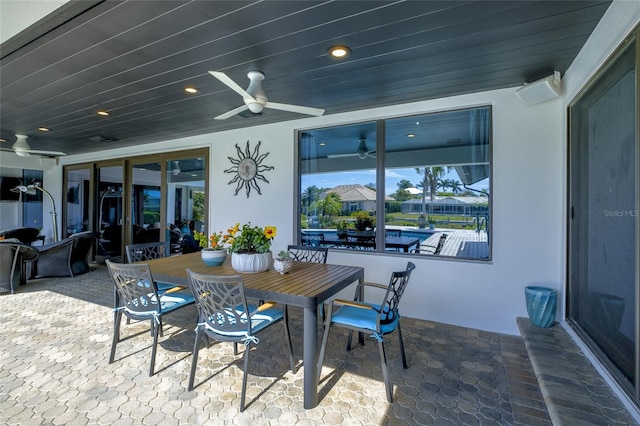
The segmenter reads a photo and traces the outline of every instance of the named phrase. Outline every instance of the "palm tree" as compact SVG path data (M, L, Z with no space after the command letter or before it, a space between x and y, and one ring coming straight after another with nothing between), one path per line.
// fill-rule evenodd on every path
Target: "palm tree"
M456 180L451 180L449 186L454 194L456 194L462 191L462 184L460 181Z
M331 221L332 217L340 215L342 208L342 202L341 198L337 193L333 192L329 192L324 198L318 201L314 204L322 216L322 221L321 223L323 227L327 226Z
M427 166L423 168L415 168L417 173L422 176L422 180L415 186L422 189L422 215L426 214L426 193L429 192L432 205L434 203L437 190L438 181L446 174L449 168L448 167L434 166Z
M303 207L308 207L304 210L309 214L308 210L312 204L316 202L319 199L321 191L317 186L313 185L305 189L302 195L301 199L301 203Z
M453 181L450 179L444 179L439 178L437 181L436 187L442 191L442 192L446 192L446 191L451 185Z

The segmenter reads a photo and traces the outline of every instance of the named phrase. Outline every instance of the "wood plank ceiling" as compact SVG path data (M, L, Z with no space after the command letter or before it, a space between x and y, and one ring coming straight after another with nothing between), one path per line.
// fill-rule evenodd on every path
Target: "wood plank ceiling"
M28 134L31 148L80 153L122 147L306 117L295 113L266 109L263 115L216 120L212 118L243 104L240 96L209 74L209 70L222 71L244 88L248 87L247 71L260 70L267 75L263 85L270 101L322 108L330 114L519 85L552 74L555 69L564 74L608 7L611 1L134 1L76 1L0 45L0 136L8 141L1 146L8 149L15 140L14 133ZM336 61L327 56L328 47L338 44L348 45L353 52L346 60ZM184 86L196 86L200 93L190 96L183 91ZM97 110L108 110L110 117L96 116ZM39 125L52 129L48 133L38 132Z

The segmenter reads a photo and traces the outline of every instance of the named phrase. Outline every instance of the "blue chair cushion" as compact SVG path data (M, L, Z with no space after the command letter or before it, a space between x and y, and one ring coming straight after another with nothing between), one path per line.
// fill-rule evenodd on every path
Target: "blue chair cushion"
M177 291L166 294L160 296L161 308L161 313L167 313L181 307L195 302L195 298L191 292L187 290L188 291L180 290L182 291Z
M330 322L348 327L369 330L375 333L378 313L380 306L372 303L363 303L376 309L377 310L357 308L350 306L340 306L332 315ZM392 332L396 329L399 319L399 315L384 321L385 315L382 316L380 327L380 333L385 334Z
M172 288L176 287L176 285L174 284L165 283L161 282L156 282L157 288L159 292L163 292Z
M270 324L283 318L284 315L282 310L276 307L272 307L264 310L251 316L251 323L252 333L256 334ZM215 333L226 336L246 336L247 332L243 330L233 331L215 328L212 324L218 323L221 324L221 321L210 318L211 322L205 323L205 327ZM235 311L241 314L241 320L246 324L246 315L243 306L240 305L235 308ZM250 312L254 312L258 306L249 304L248 308ZM234 314L229 316L233 318Z
M169 293L170 294L159 294L161 314L165 314L184 306L196 302L192 292L182 290ZM157 314L157 302L155 302L153 293L148 293L148 297L150 301L150 305L144 306L149 310L143 310L129 309L128 305L123 307L129 312L138 316L142 316L143 317L148 316L150 317ZM141 281L137 285L142 285L147 282Z

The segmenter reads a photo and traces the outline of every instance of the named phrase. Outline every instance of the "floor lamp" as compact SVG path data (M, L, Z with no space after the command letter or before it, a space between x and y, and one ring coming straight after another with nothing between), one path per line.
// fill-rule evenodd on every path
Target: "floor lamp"
M19 185L11 189L12 192L21 193L25 193L29 195L35 195L37 190L41 191L49 197L52 206L52 210L50 213L52 217L53 233L53 238L54 242L58 242L58 236L57 215L54 198L52 196L48 191L41 187L40 182L36 182L27 186Z
M103 213L102 211L104 198L109 194L111 193L115 193L115 188L111 186L109 186L100 197L99 202L99 218L98 229L101 233L102 231L102 219Z

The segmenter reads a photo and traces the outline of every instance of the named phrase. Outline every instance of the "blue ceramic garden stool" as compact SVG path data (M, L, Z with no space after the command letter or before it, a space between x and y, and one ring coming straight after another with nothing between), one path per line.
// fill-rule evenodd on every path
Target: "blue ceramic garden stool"
M554 323L555 317L557 298L556 291L550 288L535 286L529 286L525 288L525 296L528 315L532 324L538 327L544 328L548 328Z

